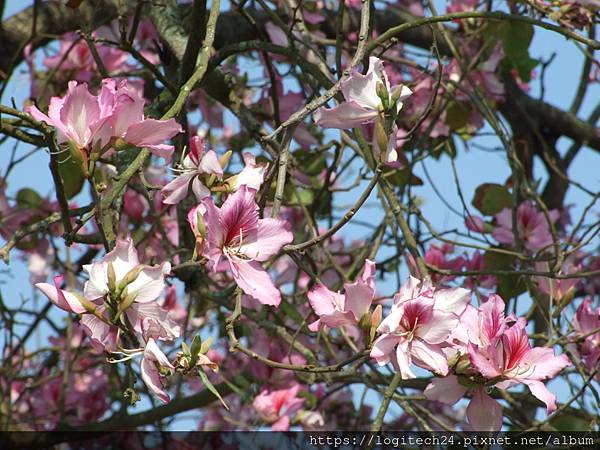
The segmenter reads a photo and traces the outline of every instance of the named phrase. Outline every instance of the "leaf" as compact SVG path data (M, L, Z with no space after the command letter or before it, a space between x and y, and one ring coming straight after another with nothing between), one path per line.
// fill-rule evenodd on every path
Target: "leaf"
M529 82L531 78L531 71L540 61L531 58L529 54L529 47L534 34L534 29L533 25L521 22L511 21L506 21L498 28L498 34L502 42L505 56L503 66L505 70L516 69L519 76L524 82Z
M407 184L414 186L419 186L423 185L423 181L417 176L412 173L408 167L399 170L397 169L390 169L384 173L384 177L393 185L398 186L403 186Z
M201 379L201 380L208 390L216 396L227 410L229 410L228 406L223 399L212 383L211 383L206 374L203 370L202 368L198 368L198 373Z
M82 189L84 182L84 177L78 164L74 160L73 158L70 158L65 161L59 162L58 171L63 182L64 191L67 198L70 199L77 195Z
M202 341L200 337L201 336L197 334L194 338L192 342L190 351L192 355L196 355L201 352L200 351L202 346Z
M302 391L297 394L297 398L302 398L306 399L305 406L304 404L304 409L311 410L315 408L317 403L317 398L313 393L306 391Z
M32 189L28 188L23 188L18 191L16 197L17 204L22 207L29 208L37 208L43 203L43 199L41 197L37 192Z
M527 287L523 277L517 274L507 274L505 275L496 275L497 283L497 292L503 299L507 300L516 297L526 291ZM491 270L514 270L516 267L516 257L511 255L492 251L486 251L484 255L484 260L485 268Z
M68 0L66 4L67 7L75 9L79 7L83 2L85 0Z
M297 308L292 305L284 299L282 299L280 306L282 312L284 316L290 318L296 322L296 324L301 325L304 321L302 315L298 312Z
M209 338L203 341L199 351L201 355L202 354L206 354L208 350L209 350L212 343L213 339L214 338L210 337Z
M453 131L459 130L467 126L471 112L470 108L467 104L460 102L451 102L446 110L445 122L450 128Z
M563 413L557 416L555 416L550 420L550 424L558 431L592 431L591 423L579 417Z
M493 183L484 183L476 188L475 194L472 201L472 205L485 215L495 215L503 209L511 206L512 202L512 197L508 189L504 186Z
M191 367L195 366L198 359L198 357L202 344L201 337L197 334L193 339L190 350L191 357L190 362L190 367Z
M182 342L182 349L183 353L185 356L189 356L191 355L190 350L186 343L184 342Z
M327 162L324 153L316 153L312 151L301 150L293 152L294 159L297 161L298 168L305 174L311 176L317 176L321 174L323 170L327 168Z

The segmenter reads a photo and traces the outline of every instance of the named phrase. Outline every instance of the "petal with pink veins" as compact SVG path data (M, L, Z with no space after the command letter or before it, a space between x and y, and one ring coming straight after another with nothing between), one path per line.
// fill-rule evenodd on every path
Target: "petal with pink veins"
M246 261L230 256L229 260L233 275L235 281L244 292L258 301L263 304L278 307L281 301L281 295L279 291L273 283L269 275L259 262L255 261Z
M448 365L446 356L438 345L433 345L417 339L411 343L410 350L413 357L413 362L417 365L440 375L448 375Z
M316 124L324 128L347 129L354 128L364 124L372 122L379 117L379 111L365 108L355 102L351 101L349 102L344 102L332 108L319 108L314 114L314 119Z
M437 401L450 405L453 405L463 397L467 391L467 387L463 386L458 382L458 378L454 375L449 375L442 378L433 378L432 380L423 392L425 396L428 400Z
M467 409L467 417L470 425L473 431L489 432L492 431L499 431L502 426L502 419L503 415L501 406L487 394L485 392L483 388L477 388L475 391Z

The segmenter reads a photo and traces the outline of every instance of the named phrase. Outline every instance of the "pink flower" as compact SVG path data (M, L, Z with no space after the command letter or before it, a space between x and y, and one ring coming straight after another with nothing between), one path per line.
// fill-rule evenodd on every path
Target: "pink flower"
M450 4L447 7L447 12L450 13L468 11L472 11L476 10L477 6L478 6L479 0L451 0Z
M580 280L579 278L567 278L555 279L548 277L536 276L535 279L540 290L544 293L560 301L562 299L568 294L573 292ZM567 258L558 273L558 275L568 275L576 273L581 269L580 265L574 263L571 258ZM546 272L550 271L550 266L548 262L540 262L535 262L535 270L541 272Z
M170 145L163 144L164 141L171 138L182 131L181 127L174 119L162 120L145 118L144 113L145 101L138 91L127 84L127 79L117 83L112 79L104 79L102 86L102 90L99 97L112 106L111 116L107 124L110 128L110 136L119 137L128 143L140 147L147 147L156 155L169 161L174 148Z
M495 275L475 275L473 276L469 276L465 281L464 286L471 289L478 286L488 289L493 288L496 284L497 281ZM485 261L484 254L479 251L475 251L470 257L466 259L464 267L466 271L485 271Z
M157 345L152 337L147 343L143 353L143 358L140 367L142 379L150 391L152 393L164 403L168 403L170 398L165 389L165 380L167 377L165 373L171 373L176 369L169 361L166 356Z
M232 190L237 191L242 186L246 186L250 189L258 191L264 180L264 175L268 167L268 164L257 163L254 155L249 152L244 152L242 156L244 160L245 166L238 174L228 180Z
M423 282L411 276L409 280L395 297L391 312L382 322L377 330L382 335L375 341L370 355L381 365L388 363L392 357L396 348L395 360L403 379L416 378L410 367L413 363L421 367L443 375L448 374L448 365L446 357L442 350L443 345L459 322L459 317L465 309L470 299L470 291L461 288L436 290L429 282Z
M203 203L206 210L203 214L203 219L206 225L206 232L204 254L212 264L212 269L216 271L223 268L230 270L236 283L246 294L267 305L278 306L282 296L260 263L267 260L281 249L283 245L290 243L294 239L287 222L272 218L259 219L258 208L254 198L256 191L244 185L236 192L228 197L220 208L216 207L211 197L204 198Z
M60 47L58 52L55 56L48 57L43 60L43 64L49 69L60 69L59 74L68 71L70 76L74 76L77 81L82 81L89 82L98 73L96 65L88 44L75 33L65 33L60 40ZM96 48L104 66L109 74L121 71L127 67L128 54L120 50L110 46L96 44ZM95 31L92 37L98 37Z
M88 312L82 303L81 298L74 294L59 288L62 283L65 275L59 275L54 278L54 285L46 283L38 283L34 285L43 292L47 296L50 301L60 308L66 311L77 314L82 314Z
M576 317L573 323L575 331L575 336L579 338L585 336L584 340L576 345L570 345L573 351L578 354L589 371L593 371L600 361L600 306L593 310L591 304L591 297L586 297L577 309ZM596 379L600 379L600 376L597 375Z
M123 197L123 209L126 215L134 221L141 222L143 219L149 208L149 205L147 200L143 195L132 189L127 189Z
M120 290L123 300L128 296L138 303L146 303L155 301L162 293L165 286L164 276L169 273L171 267L169 262L165 262L157 266L140 265L137 251L134 246L132 240L129 238L124 240L118 239L115 247L111 252L107 253L101 261L83 266L84 271L88 273L89 279L84 286L84 296L88 299L93 300L105 297L108 293L113 292L115 287ZM114 288L109 275L110 271L109 265L114 271Z
M532 202L527 201L520 204L517 210L517 232L520 238L524 241L525 247L532 251L537 251L552 244L552 236L550 232L549 225L544 214L536 209ZM505 244L513 244L516 240L513 232L512 213L512 209L506 208L495 216L498 226L493 232L493 237L499 242ZM550 219L553 223L558 219L559 213L555 210L550 211Z
M439 246L432 244L426 252L424 258L426 263L439 269L455 271L456 272L461 270L465 263L464 257L460 256L450 259L447 257L454 252L454 246L446 244ZM450 280L456 277L453 275L446 276L437 274L432 274L432 279L434 282L438 282L442 280Z
M512 326L505 331L500 337L490 344L479 346L469 342L468 350L471 363L476 370L484 377L489 380L500 379L495 385L503 390L517 384L526 384L534 396L546 404L548 415L556 409L555 396L545 386L541 381L555 377L564 367L571 364L566 355L554 356L553 348L539 347L532 348L525 330L526 322L522 317Z
M101 147L107 143L109 137L101 132L112 111L111 107L106 104L102 96L94 96L89 92L86 83L78 84L74 81L69 81L67 94L63 97L52 97L48 111L48 115L44 114L35 106L31 106L28 111L35 120L43 121L57 129L57 139L59 144L70 142L79 149L88 149L97 145Z
M197 136L193 136L190 141L190 150L183 160L180 174L172 181L162 188L161 192L165 197L162 203L169 204L177 204L186 197L190 184L198 202L205 197L210 195L210 191L201 181L200 176L204 174L211 174L220 179L223 177L223 170L216 154L213 150L206 151L204 138Z
M486 230L486 223L481 217L477 216L469 215L465 220L465 226L471 231L479 233L484 233Z
M263 421L271 424L272 431L289 431L291 420L294 416L301 408L305 400L297 396L300 389L299 384L294 384L291 388L269 391L265 389L254 399L253 405Z
M467 409L467 415L471 428L476 431L498 431L502 424L502 407L486 393L486 386L492 384L501 389L506 389L517 384L526 384L534 396L546 403L548 414L556 408L554 395L547 390L541 380L553 378L560 370L571 363L565 355L555 357L552 348L531 348L525 330L525 321L521 318L512 326L508 325L515 320L513 316L506 317L504 301L497 295L492 295L478 309L469 305L461 317L460 324L453 333L450 340L459 353L451 358L456 362L452 368L466 383L459 382L459 377L452 375L432 380L424 392L426 398L453 405L471 389L472 398ZM486 381L482 382L482 376Z
M363 273L359 279L353 283L344 283L345 294L341 294L330 291L326 286L319 284L312 288L308 295L308 299L315 313L319 316L318 320L309 325L310 331L317 331L320 324L322 324L333 328L345 325L358 325L359 321L369 310L375 294L373 277L374 275L375 265L374 261L366 260Z
M390 106L395 100L396 109L398 113L402 107L402 102L413 93L410 89L402 85L390 86L388 79L383 67L383 61L375 57L370 57L368 70L365 76L353 68L350 77L343 82L341 90L346 101L333 108L321 108L315 112L314 117L316 123L321 127L328 128L347 129L373 122L379 119L384 109L381 98L377 95L377 86L380 82L388 92Z
M120 138L130 144L140 147L147 147L158 156L169 159L174 147L161 143L182 131L180 126L173 118L165 121L145 118L143 111L145 101L136 90L127 85L126 79L118 84L112 79L104 79L99 95L95 96L90 93L85 83L78 84L74 81L69 82L67 94L63 98L55 97L51 98L48 115L43 114L36 106L30 107L28 112L38 121L43 121L56 128L59 143L69 142L78 149L88 151L95 150L99 151L114 138Z
M490 397L485 391L484 387L480 386L470 389L464 385L460 384L457 377L452 374L442 378L434 378L425 389L424 394L429 400L437 401L449 405L453 405L461 399L469 390L473 391L471 399L467 408L467 419L473 431L497 431L501 429L503 413L500 404Z
M469 343L473 343L479 346L485 346L494 345L503 334L508 327L508 323L516 320L513 315L506 317L505 312L505 304L502 298L498 295L492 294L488 298L479 308L475 308L469 305L461 317L460 322L460 326L458 326L452 336L456 338L463 344L458 344L466 354Z

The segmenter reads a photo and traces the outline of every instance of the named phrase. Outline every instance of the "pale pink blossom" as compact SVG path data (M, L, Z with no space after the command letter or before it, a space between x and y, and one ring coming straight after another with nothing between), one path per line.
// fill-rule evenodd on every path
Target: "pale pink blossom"
M471 231L479 233L484 233L486 230L486 224L482 217L470 215L465 219L465 226Z
M308 298L311 306L315 312L320 318L309 325L309 329L316 332L321 324L331 327L337 327L347 325L357 325L361 319L369 310L375 294L373 277L375 269L375 262L366 260L364 269L362 275L353 283L344 283L345 294L342 294L330 291L327 287L322 284L318 284L309 291Z
M482 376L489 380L502 380L494 384L501 389L506 389L514 385L521 384L527 385L533 395L544 403L549 414L556 409L556 398L541 381L553 378L565 367L571 364L566 355L555 356L553 348L541 347L531 347L525 328L526 322L521 317L514 325L509 328L497 339L489 345L477 345L470 342L468 349L471 364Z
M90 82L94 76L98 74L98 70L89 46L87 42L74 33L65 33L60 40L60 46L57 54L46 58L43 61L44 66L49 69L57 69L59 74L67 72L74 80L84 82ZM127 64L128 54L123 51L108 45L103 45L96 43L96 49L101 60L108 74L131 69ZM98 37L96 32L92 32L92 37Z
M580 278L575 277L571 278L563 278L557 279L549 277L540 276L536 276L535 279L540 291L560 301L562 299L568 294L573 293L577 285L580 281ZM567 258L563 263L557 275L563 276L573 274L581 270L581 266L573 261L572 258ZM539 261L535 263L535 270L539 272L550 272L550 264L547 262Z
M176 169L181 172L176 178L162 188L161 192L165 197L163 201L166 204L177 204L187 196L188 191L190 184L197 201L201 201L205 197L210 195L210 190L202 183L201 176L205 174L214 175L220 179L223 177L223 170L216 153L212 150L206 150L204 137L195 136L190 139L190 149L184 158L180 169Z
M281 300L281 294L261 264L277 253L284 245L290 243L293 239L289 224L285 221L273 218L259 218L255 195L256 191L243 185L240 189L228 197L220 208L216 207L211 197L207 197L202 201L205 208L202 219L206 225L205 245L203 249L204 255L209 259L212 270L230 270L235 281L246 294L267 305L278 306Z
M555 357L552 348L531 348L525 329L525 322L522 318L516 321L513 315L505 316L505 304L499 295L491 295L478 309L469 305L461 316L459 325L452 334L449 340L458 353L450 358L457 363L452 367L458 376L451 374L445 377L433 379L424 392L426 398L453 405L469 391L473 394L467 410L467 417L471 428L476 431L499 431L502 424L502 407L486 393L486 386L492 384L503 390L517 384L526 384L534 396L546 403L548 414L556 408L554 396L541 381L555 377L570 362L565 355ZM486 380L485 385L481 380L482 376Z
M253 405L262 420L270 424L272 431L288 431L291 425L291 421L295 415L301 408L304 403L305 399L297 396L301 388L298 384L294 384L291 388L270 391L266 389L261 392L253 401Z
M469 11L475 11L479 3L479 0L451 0L447 8L448 13L460 12Z
M411 95L412 91L407 87L403 85L390 86L387 76L383 66L383 61L376 57L370 57L368 72L364 75L353 68L350 77L343 82L341 89L346 101L333 108L321 108L315 112L314 117L316 124L325 128L347 129L376 121L380 118L384 110L381 98L377 95L377 86L380 82L388 92L390 106L396 100L395 108L398 113L402 107L403 101Z
M134 246L131 238L117 240L115 248L104 256L101 261L82 266L89 277L84 286L84 296L88 299L93 300L105 297L111 290L109 284L109 264L114 269L115 279L115 284L118 288L122 284L122 289L126 289L126 296L132 297L136 303L146 303L156 301L165 288L164 276L170 272L171 267L169 261L156 266L149 266L140 264L137 251Z
M166 356L157 345L154 339L150 338L147 343L143 353L143 358L141 362L140 369L142 379L148 388L150 392L158 398L164 403L168 403L170 398L168 394L165 390L165 382L167 377L164 373L173 373L175 369Z
M34 285L43 292L53 304L66 311L77 314L82 314L88 312L83 303L81 297L60 288L64 278L64 275L59 275L53 278L54 284L53 285L46 283L38 283Z
M442 349L446 341L459 322L459 318L469 302L471 294L468 290L460 288L436 290L428 281L423 282L411 276L408 281L394 298L394 304L388 316L382 321L377 330L382 335L375 341L370 355L382 366L393 359L403 379L416 377L410 367L413 363L421 367L445 376L448 372L448 362Z
M600 362L600 306L593 309L591 303L591 297L586 297L577 309L575 318L573 321L573 327L575 331L575 338L583 338L583 340L569 346L581 359L586 367L590 372L594 370ZM600 381L600 374L595 377Z
M527 201L520 204L517 210L517 233L520 239L522 239L526 248L532 251L537 251L552 244L552 237L548 222L544 214L535 207L532 202ZM498 227L494 229L493 236L498 242L511 245L515 243L515 236L513 230L512 209L506 208L494 216ZM559 218L559 212L553 209L550 213L550 219L553 223Z
M44 114L35 106L31 106L28 111L34 119L45 122L49 125L55 127L57 131L57 139L59 144L69 142L81 149L86 149L98 146L103 147L108 141L109 136L102 132L104 127L112 112L112 105L107 104L103 96L95 96L90 93L85 83L79 85L75 80L68 83L68 93L62 98L52 97L49 104L48 115Z
M133 189L127 189L123 197L123 210L126 215L131 219L135 221L140 222L144 219L144 215L148 212L149 208L149 204L145 196L139 193Z
M67 94L62 98L52 97L47 115L43 113L35 106L31 106L28 111L34 119L45 122L57 129L57 136L59 144L69 142L78 149L88 151L95 150L99 151L113 139L120 138L132 145L139 147L147 147L156 155L169 159L174 147L162 143L181 131L181 127L174 119L160 120L145 118L143 110L145 102L137 90L133 89L125 80L117 84L114 79L104 79L99 95L95 96L90 93L85 83L79 84L74 81L69 82Z
M254 155L249 152L244 152L242 155L245 165L245 167L236 175L228 180L232 190L237 191L241 186L246 186L250 189L258 191L263 183L265 173L269 165L265 163L257 163Z
M424 259L426 263L434 267L444 270L448 270L456 272L460 272L465 263L465 257L459 256L452 258L448 257L454 252L454 245L444 244L440 246L433 244L425 251ZM443 280L451 280L457 276L455 275L445 275L434 273L431 276L433 282L439 282Z
M467 417L469 425L473 431L497 431L501 430L503 413L500 404L490 397L486 392L484 386L478 386L473 388L469 388L459 382L458 378L454 375L449 375L442 378L434 378L429 384L424 391L424 395L430 400L437 401L449 405L453 405L459 401L468 391L472 391L472 397L467 408Z

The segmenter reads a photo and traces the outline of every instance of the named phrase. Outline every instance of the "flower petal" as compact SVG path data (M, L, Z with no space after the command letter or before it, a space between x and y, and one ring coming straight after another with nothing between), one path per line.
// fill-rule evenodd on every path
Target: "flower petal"
M486 394L483 388L477 388L467 409L467 415L469 423L473 431L487 431L487 432L500 430L502 425L502 419L503 415L501 406L494 400L490 396Z
M440 378L433 378L432 380L423 392L426 398L433 401L438 401L449 405L453 405L463 397L467 391L467 387L463 386L458 382L458 378L454 375L450 375Z

